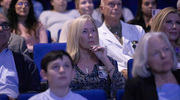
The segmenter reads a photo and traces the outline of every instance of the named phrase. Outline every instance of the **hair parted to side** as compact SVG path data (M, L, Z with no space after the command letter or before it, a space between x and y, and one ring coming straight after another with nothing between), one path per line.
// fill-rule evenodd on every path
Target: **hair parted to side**
M84 26L87 20L93 21L92 22L94 25L97 32L98 32L97 29L97 27L93 19L90 15L84 14L86 15L83 15L79 17L73 21L70 28L68 32L67 43L67 48L66 46L67 51L70 55L72 57L73 61L75 64L79 61L80 57L80 45L79 47L80 41L80 35L82 34Z
M55 60L59 58L62 59L64 55L65 56L66 56L70 59L71 63L73 69L74 67L74 65L72 59L68 53L66 51L62 50L54 50L56 51L52 51L46 54L43 58L41 62L41 69L45 71L46 73L47 71L48 64L50 63L50 62Z
M169 47L172 54L173 62L174 60L173 65L173 69L171 70L175 70L177 67L177 58L173 48L172 47L169 41L167 35L166 37L165 33L161 32L149 32L151 33L146 33L139 42L137 48L135 49L134 58L132 72L133 77L138 77L136 76L144 77L148 77L152 74L150 70L147 69L148 64L147 66L148 57L147 53L149 48L148 41L149 43L150 38L157 37L158 37L165 41L165 42L168 46Z
M166 21L166 16L170 13L177 13L180 17L180 13L174 8L172 7L169 7L165 8L160 11L159 12L155 17L153 20L151 28L151 32L163 31L162 30L162 29L165 19Z

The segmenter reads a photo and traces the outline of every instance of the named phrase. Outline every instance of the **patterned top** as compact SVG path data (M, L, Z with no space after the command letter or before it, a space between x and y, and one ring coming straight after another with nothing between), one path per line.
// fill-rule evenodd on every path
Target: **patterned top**
M80 70L78 66L77 65L77 64L75 65L76 75L74 79L72 81L70 85L71 90L74 91L84 90L95 89L101 89L105 90L108 97L108 98L112 97L110 98L114 98L116 97L116 93L119 89L124 88L125 82L126 80L122 73L121 73L118 71L117 62L114 60L110 58L109 58L113 65L114 65L115 69L111 80L109 76L108 76L104 78L105 77L101 77L101 75L100 71L99 66L103 66L105 67L103 63L99 60L98 64L95 64L92 73L88 74L86 74ZM106 70L105 74L107 72Z

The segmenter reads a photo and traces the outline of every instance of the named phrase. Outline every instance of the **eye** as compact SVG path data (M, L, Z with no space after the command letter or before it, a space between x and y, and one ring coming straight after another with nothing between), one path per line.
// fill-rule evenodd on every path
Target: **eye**
M23 5L23 2L19 2L18 5L21 6Z
M154 56L158 54L158 51L154 51L152 55Z
M176 21L177 24L180 25L180 21Z
M149 6L149 2L145 2L144 6L145 4L145 6Z
M59 66L58 65L54 65L53 64L52 69L59 69Z
M164 47L164 51L169 51L170 50L167 46L165 49Z
M64 67L68 68L71 67L69 64L65 64Z
M86 30L85 28L82 33L84 34L88 32L87 28Z

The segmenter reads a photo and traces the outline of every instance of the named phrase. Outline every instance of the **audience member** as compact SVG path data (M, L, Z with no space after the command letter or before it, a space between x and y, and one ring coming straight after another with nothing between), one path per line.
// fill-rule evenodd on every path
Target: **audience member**
M9 8L9 6L12 0L0 0L0 13L6 16Z
M39 17L43 10L43 5L41 4L42 3L36 0L32 0L33 6L35 12L36 18L40 18Z
M29 100L65 100L88 100L78 94L73 93L69 87L69 85L75 74L73 63L73 62L69 54L64 51L52 51L43 57L43 58L41 62L41 75L43 79L48 81L49 85L49 89L46 90L46 91L36 95L30 98Z
M149 32L150 30L150 25L152 17L152 9L156 9L157 7L157 0L139 0L138 2L138 6L137 13L135 17L135 19L129 21L128 23L136 25L138 25L142 26L145 31L145 32Z
M108 52L107 51L108 56L112 57L113 59L117 60L118 64L118 68L121 73L127 78L127 61L133 57L134 50L138 42L144 34L145 33L142 27L137 25L132 25L125 23L122 21L120 19L122 11L122 1L120 0L101 0L100 10L104 16L104 21L103 25L99 28L98 27L100 41L100 45L106 47Z
M62 29L63 26L66 21L72 19L77 18L79 15L77 11L75 10L66 10L67 8L67 0L50 0L50 2L52 6L52 10L43 11L40 16L39 18L42 23L46 28L46 29L50 31L52 39L53 42L57 42L58 35L58 31L61 29Z
M172 46L177 54L179 61L180 64L180 53L179 49L180 51L180 46L178 45L176 45L178 41L178 37L180 36L180 14L176 9L171 7L167 7L167 8L162 9L155 17L153 20L152 26L150 27L152 27L151 31L154 32L160 31L164 32L167 36ZM179 66L180 68L180 65L178 65Z
M33 62L28 56L17 53L14 52L8 49L8 42L11 34L9 24L7 18L1 14L0 15L0 55L0 73L1 71L0 80L0 94L5 94L9 96L11 98L17 98L20 93L32 92L39 91L40 89L40 77L38 71L38 70Z
M85 14L74 20L70 28L68 37L67 42L67 51L70 55L74 61L75 65L76 74L70 85L70 86L73 91L76 90L100 89L101 89L105 90L109 98L112 97L113 99L116 95L117 90L121 88L124 88L125 80L126 80L122 74L118 71L117 62L111 58L107 56L107 51L105 47L103 47L99 46L99 40L97 28L94 21L90 15Z
M32 57L33 47L36 43L46 43L48 42L47 37L46 30L40 22L38 22L38 21L34 15L34 11L32 1L30 0L12 0L10 7L8 11L7 17L8 17L10 23L11 29L12 32L17 34L20 35L25 38L29 53L31 54L31 58Z
M180 96L180 70L177 70L177 58L175 53L165 33L159 32L151 32L153 33L148 33L144 35L144 36L140 41L135 51L133 64L132 73L132 74L134 78L127 80L125 89L125 93L123 99L124 100L179 100Z
M75 6L77 10L80 14L81 15L87 14L91 16L92 16L92 15L94 8L93 0L75 0ZM58 42L62 43L66 42L65 43L67 42L68 32L70 26L73 20L69 20L67 21L66 21L63 27L59 38L60 38ZM97 27L99 27L103 24L102 23L94 19Z

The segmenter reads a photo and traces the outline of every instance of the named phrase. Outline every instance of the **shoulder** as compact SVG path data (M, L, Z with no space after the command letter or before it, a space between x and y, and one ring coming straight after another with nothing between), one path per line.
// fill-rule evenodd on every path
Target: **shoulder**
M73 100L87 100L87 99L79 94L75 93L72 93Z
M43 100L44 98L44 96L46 96L45 92L47 91L40 93L35 95L28 99L29 100L37 100L38 97L39 100Z

